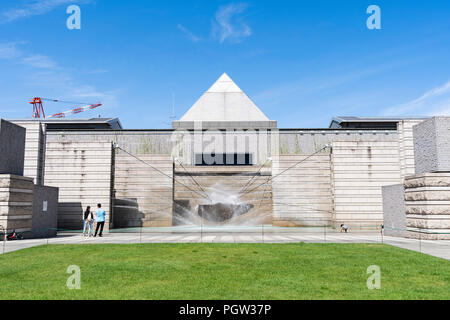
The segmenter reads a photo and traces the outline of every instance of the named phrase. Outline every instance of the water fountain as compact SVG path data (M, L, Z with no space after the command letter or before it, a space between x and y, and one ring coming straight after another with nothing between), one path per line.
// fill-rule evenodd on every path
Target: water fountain
M230 220L234 217L240 216L245 214L255 207L253 204L240 204L216 203L217 204L201 205L198 206L198 215L202 218L212 222L223 223Z
M201 227L207 230L227 230L261 226L268 217L268 214L264 214L260 208L260 203L261 199L249 199L243 200L239 192L227 190L222 184L216 182L216 184L204 190L205 198L199 200L199 203L191 208L189 201L176 201L174 205L175 209L174 225L180 226Z

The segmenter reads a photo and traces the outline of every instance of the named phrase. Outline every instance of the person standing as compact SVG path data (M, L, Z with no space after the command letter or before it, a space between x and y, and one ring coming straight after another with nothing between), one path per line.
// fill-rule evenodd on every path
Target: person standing
M93 214L90 209L92 208L89 206L87 206L85 213L84 211L83 219L84 223L83 224L83 236L92 236L93 230L93 220L94 222Z
M103 231L104 226L106 218L106 212L101 208L101 204L99 204L97 205L98 209L96 211L96 219L95 217L97 224L96 229L94 237L96 237L99 230L100 229L99 237L102 237Z

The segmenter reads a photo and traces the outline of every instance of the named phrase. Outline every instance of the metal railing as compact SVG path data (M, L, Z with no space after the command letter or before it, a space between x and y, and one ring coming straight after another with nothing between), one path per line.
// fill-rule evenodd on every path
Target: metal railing
M360 243L392 245L424 253L429 253L436 249L450 251L450 240L433 240L441 238L449 239L450 233L428 232L426 237L422 232L411 233L411 228L395 228L379 225L347 224L348 228L347 233L337 225L312 225L319 220L309 221L310 226L296 227L278 227L264 224L249 226L209 226L205 225L193 226L161 227L137 227L105 230L103 239L84 237L87 241L82 243L98 244L109 243L119 244L126 243L304 243ZM3 254L8 249L12 251L37 245L50 244L80 244L79 237L84 235L82 230L73 230L49 228L33 231L35 235L37 231L42 237L35 239L31 239L33 235L29 232L24 234L25 240L12 241L9 245L7 230L0 224L0 230L3 230ZM391 236L393 231L404 236ZM408 235L413 238L404 237L408 231Z

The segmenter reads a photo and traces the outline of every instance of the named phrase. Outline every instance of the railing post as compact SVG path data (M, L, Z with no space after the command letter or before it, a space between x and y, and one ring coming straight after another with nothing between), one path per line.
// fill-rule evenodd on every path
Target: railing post
M2 228L3 232L3 254L5 254L5 250L7 238L6 232L7 233L6 229L5 229L2 224L0 227Z
M421 234L419 231L419 252L422 253L422 249L421 238Z
M264 224L262 224L262 243L265 243L264 232Z

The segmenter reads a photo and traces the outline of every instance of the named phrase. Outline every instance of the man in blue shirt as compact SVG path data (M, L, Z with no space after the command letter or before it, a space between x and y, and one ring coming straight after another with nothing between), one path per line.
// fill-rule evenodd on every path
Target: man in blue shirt
M106 218L106 212L101 208L101 204L99 204L97 205L98 209L96 211L96 217L95 219L97 223L96 229L94 237L96 237L100 227L100 230L99 237L102 237L103 230Z

